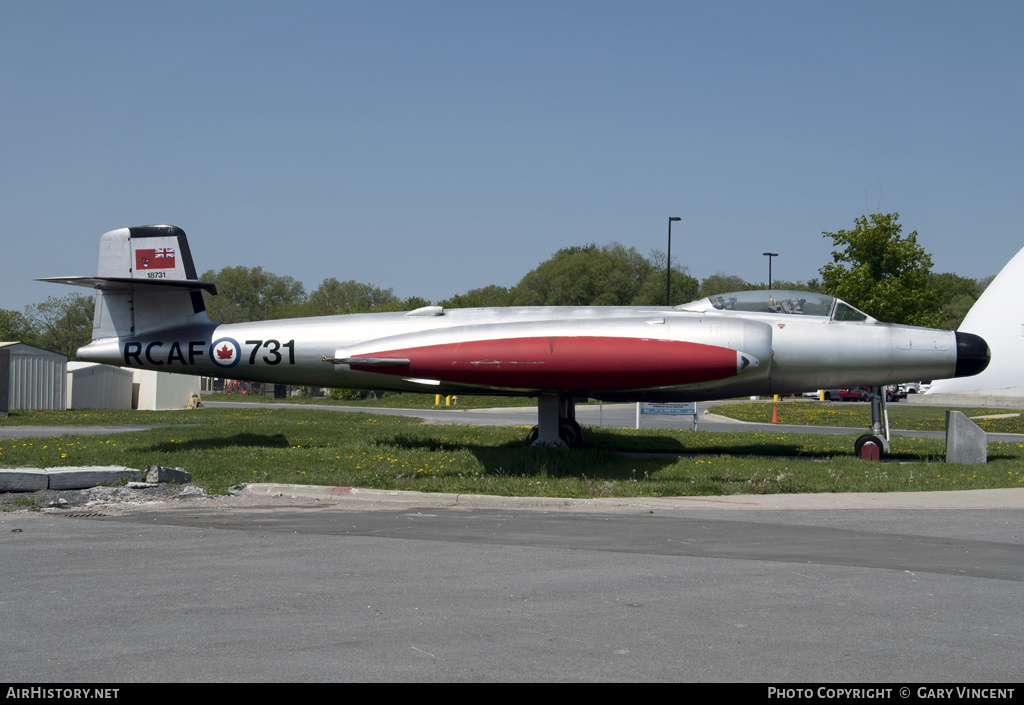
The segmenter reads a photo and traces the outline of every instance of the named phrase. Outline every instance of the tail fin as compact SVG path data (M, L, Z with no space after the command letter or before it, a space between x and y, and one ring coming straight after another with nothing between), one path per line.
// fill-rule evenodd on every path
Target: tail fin
M167 224L113 230L101 235L98 271L97 277L61 277L40 279L45 281L97 288L93 335L94 339L140 335L155 330L209 322L202 294L203 289L216 295L216 285L198 280L184 230Z

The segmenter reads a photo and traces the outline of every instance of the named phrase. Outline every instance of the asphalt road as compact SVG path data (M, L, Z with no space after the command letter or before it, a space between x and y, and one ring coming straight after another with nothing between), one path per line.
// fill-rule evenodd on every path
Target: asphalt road
M513 500L438 506L438 498L359 502L336 496L294 496L287 494L250 507L243 499L197 501L92 518L31 514L0 514L0 580L5 618L0 670L10 681L31 682L362 681L696 681L788 683L1013 682L1019 680L1019 646L1024 640L1024 615L1019 608L1024 570L1024 497L1012 490L992 505L973 508L781 509L710 502L521 506Z
M5 622L0 671L7 680L29 683L267 681L701 681L771 683L966 683L1018 681L1024 616L1018 605L1024 583L1024 490L941 493L581 501L508 499L267 487L249 497L197 499L56 513L0 513L0 598Z

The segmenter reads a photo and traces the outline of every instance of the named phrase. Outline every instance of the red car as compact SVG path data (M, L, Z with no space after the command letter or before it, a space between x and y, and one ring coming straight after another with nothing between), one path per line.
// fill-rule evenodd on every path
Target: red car
M855 388L840 390L839 395L839 399L843 401L869 401L870 389L866 387ZM904 398L907 394L897 392L891 385L885 388L886 401L892 402Z

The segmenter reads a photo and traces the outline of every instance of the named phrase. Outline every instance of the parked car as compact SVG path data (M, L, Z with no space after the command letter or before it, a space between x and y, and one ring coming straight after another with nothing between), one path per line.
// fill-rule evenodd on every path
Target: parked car
M866 401L870 399L870 389L866 387L855 388L840 390L839 398L844 401ZM901 399L906 397L906 393L899 391L895 385L890 385L885 387L885 397L887 402L897 402Z
M839 391L839 399L842 401L859 401L866 400L869 389L861 387L855 387L857 388L843 389Z
M822 392L824 393L823 397L825 401L840 400L840 394L842 390L836 388L834 389L829 389L819 390L812 392L806 392L801 395L805 398L820 399L822 398Z

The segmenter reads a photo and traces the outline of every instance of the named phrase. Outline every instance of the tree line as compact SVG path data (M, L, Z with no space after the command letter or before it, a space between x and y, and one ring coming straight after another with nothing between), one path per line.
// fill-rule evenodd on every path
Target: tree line
M798 282L773 280L772 288L810 291L836 296L882 321L955 329L993 277L978 281L951 273L933 273L931 256L917 243L917 231L903 236L898 213L875 214L856 217L853 229L822 233L833 243L832 261L819 268L820 277ZM591 244L562 248L525 275L515 286L487 285L434 303L449 308L516 306L664 305L666 296L666 255L656 249L645 257L635 248L616 243L602 246ZM433 303L419 296L400 298L390 289L356 281L327 278L308 295L301 281L265 271L262 267L233 266L204 272L199 278L216 284L220 295L206 297L207 310L214 321L225 323L298 317L409 310ZM19 341L74 357L75 350L91 340L93 297L72 294L25 307L24 312L0 309L0 341ZM748 282L739 277L720 272L699 280L673 258L669 299L673 305L732 291L767 288L766 282Z

